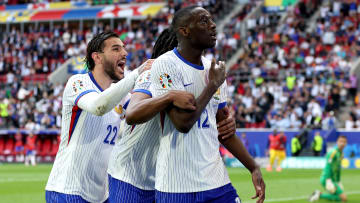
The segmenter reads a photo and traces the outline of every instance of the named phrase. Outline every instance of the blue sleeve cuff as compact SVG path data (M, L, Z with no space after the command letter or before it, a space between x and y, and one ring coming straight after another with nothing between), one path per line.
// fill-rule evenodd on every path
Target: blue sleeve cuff
M97 92L94 90L87 90L85 91L80 93L75 100L75 106L76 106L80 98L84 95L91 92Z
M218 110L223 109L225 106L226 108L227 102L223 102L218 105Z
M152 97L152 93L148 90L144 89L136 89L132 91L135 92L140 92L148 95Z

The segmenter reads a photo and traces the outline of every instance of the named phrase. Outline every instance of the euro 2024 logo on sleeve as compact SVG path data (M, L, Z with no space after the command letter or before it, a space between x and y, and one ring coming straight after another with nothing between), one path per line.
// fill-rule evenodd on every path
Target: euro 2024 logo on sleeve
M171 75L166 74L168 73L163 73L165 74L160 75L159 79L161 86L165 89L172 86L172 80L170 76Z
M72 84L74 92L77 93L77 92L82 90L84 87L83 82L80 80L76 80L73 82L73 86Z

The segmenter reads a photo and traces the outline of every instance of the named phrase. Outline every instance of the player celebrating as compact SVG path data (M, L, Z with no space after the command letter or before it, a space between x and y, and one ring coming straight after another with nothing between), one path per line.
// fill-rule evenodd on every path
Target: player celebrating
M161 126L159 125L160 117L159 113L172 105L182 109L194 110L196 109L194 105L195 99L193 95L184 91L171 90L167 93L152 99L150 76L150 71L145 71L136 82L130 102L126 110L126 119L128 124L125 131L120 141L114 147L109 163L109 202L122 202L126 203L155 202L155 174L156 158L159 147L159 139L161 132ZM163 53L174 48L178 42L170 40L164 43L164 41L169 39L169 30L165 29L158 38L154 46L152 58L156 58ZM234 130L229 133L235 134L235 121L230 116L219 129L226 129L232 126Z
M328 193L322 193L317 189L310 197L308 201L313 202L319 199L325 199L335 201L340 201L347 202L347 196L343 191L343 187L340 181L341 169L341 162L343 155L343 150L347 144L347 140L346 136L340 135L337 140L337 146L331 150L326 154L326 164L321 175L320 181L321 185L325 188Z
M113 32L106 32L96 35L89 43L87 49L86 63L89 69L89 74L80 74L72 76L68 81L64 90L62 112L62 119L61 142L59 148L46 188L46 202L103 202L107 200L108 194L107 170L109 157L117 135L119 130L120 119L123 115L122 106L117 106L116 111L114 109L134 86L135 81L144 68L134 71L124 78L124 69L127 53L122 42L117 34ZM118 83L111 85L114 82Z
M161 118L162 134L160 138L160 146L156 166L156 203L169 202L241 202L231 183L219 152L219 141L251 171L253 181L256 191L256 197L260 197L258 202L263 202L265 197L265 185L259 168L248 153L239 139L234 135L226 139L218 139L217 123L227 118L229 113L226 103L225 65L220 61L220 67L215 68L215 60L209 61L201 55L205 49L214 47L216 42L216 26L207 10L197 6L191 6L179 10L174 16L170 30L176 35L177 45L175 49L160 56L153 62L151 72L151 81L153 97L158 97L172 90L184 90L195 95L196 111L185 111L173 106L166 110L166 114Z

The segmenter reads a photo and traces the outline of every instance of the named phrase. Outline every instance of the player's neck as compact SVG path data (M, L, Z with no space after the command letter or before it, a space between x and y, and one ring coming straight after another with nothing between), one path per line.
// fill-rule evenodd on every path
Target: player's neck
M200 65L202 65L201 58L201 56L203 52L203 50L196 49L194 48L190 45L183 43L185 44L179 44L177 48L178 51L182 57L188 61L193 64Z
M112 81L108 75L100 68L94 68L94 70L92 72L93 76L96 81L100 86L103 90L104 90L110 87L110 86L112 82Z

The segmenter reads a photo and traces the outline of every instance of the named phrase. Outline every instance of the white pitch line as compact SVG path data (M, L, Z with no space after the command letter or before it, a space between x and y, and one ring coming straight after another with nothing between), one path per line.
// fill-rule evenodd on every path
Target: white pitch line
M26 178L22 179L14 178L6 178L4 179L0 179L0 183L13 182L32 182L36 181L35 182L45 181L48 179L46 178Z
M267 199L265 199L265 202L279 202L292 201L297 200L308 199L310 195L309 193L309 196L302 196L291 198L293 197L283 198ZM356 194L360 194L360 191L354 191L346 192L345 190L345 194L349 195ZM245 201L242 201L242 203L253 203L257 201L255 200L249 200Z

